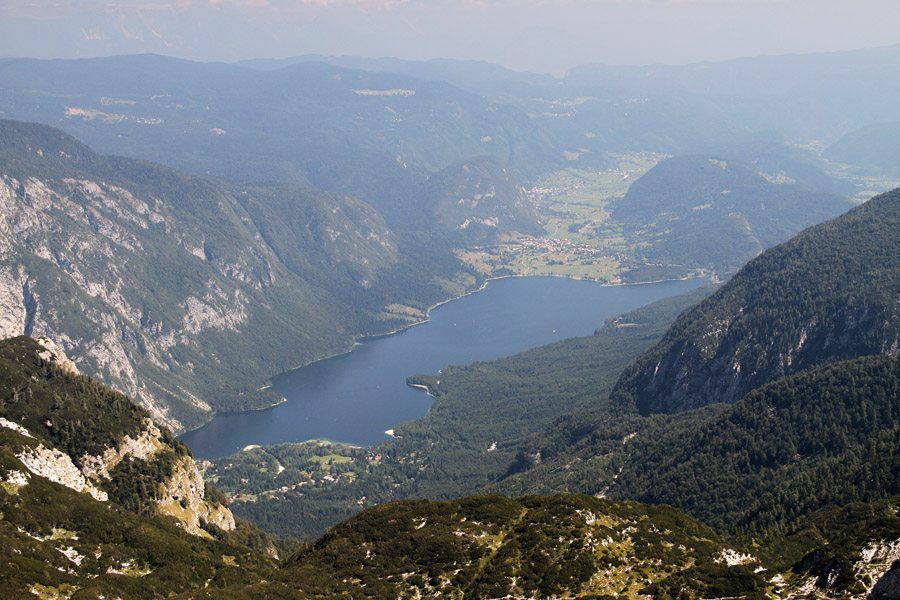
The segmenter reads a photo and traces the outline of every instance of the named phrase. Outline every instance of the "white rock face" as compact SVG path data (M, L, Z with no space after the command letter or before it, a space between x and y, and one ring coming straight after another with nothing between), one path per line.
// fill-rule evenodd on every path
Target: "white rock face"
M142 460L146 459L165 447L165 445L161 440L161 431L151 420L145 421L146 428L136 439L127 435L121 440L117 448L108 448L103 454L95 456L86 455L81 458L82 472L86 477L93 479L110 479L109 472L125 458L130 456Z
M195 535L205 535L200 525L201 521L214 525L224 530L231 530L235 528L234 516L227 507L211 504L205 500L205 485L194 460L189 457L184 457L176 464L172 477L165 485L163 494L157 502L159 512L173 516L180 521L185 530ZM145 460L168 447L161 439L162 433L156 424L147 418L144 423L145 429L135 438L125 435L116 448L109 448L100 455L94 456L86 455L80 460L82 473L88 478L97 481L110 478L109 472L123 460L128 458Z
M4 418L0 417L0 426L17 432L27 437L32 438L34 437L26 428L14 422L8 420Z
M22 335L25 330L27 315L27 310L25 302L25 289L27 284L22 275L9 267L0 269L0 338L7 338Z
M717 563L725 562L729 566L734 566L746 564L752 562L757 562L756 558L749 554L740 553L732 549L723 549L713 560Z
M96 488L92 482L88 480L76 466L68 455L58 450L45 448L42 443L35 448L28 448L15 456L34 474L79 492L86 492L99 501L108 501L107 493Z
M80 459L80 470L69 455L57 449L47 448L42 443L33 448L25 448L16 456L31 473L80 492L88 493L97 501L108 501L108 494L96 485L110 477L109 472L123 460L128 458L146 460L161 451L170 447L162 441L162 433L157 425L146 418L143 431L134 438L125 435L115 447L107 449L98 456L86 455ZM172 477L164 484L161 497L157 502L157 512L175 517L187 532L196 535L208 535L201 527L201 521L214 525L224 530L232 530L236 527L233 515L226 506L212 504L205 500L205 484L193 458L185 456L176 463ZM29 474L19 471L10 471L4 482L21 487L29 483ZM33 439L32 435L24 426L0 417L0 425Z
M6 483L21 487L27 485L29 482L29 478L28 474L20 471L12 470L7 473L5 481Z
M204 498L204 482L193 459L185 456L175 467L175 472L166 486L164 494L159 503L160 512L174 516L179 520L186 531L199 536L204 533L200 525L201 518L205 521L227 531L235 528L234 518L230 510L225 507L210 505Z
M862 548L859 561L853 566L858 581L880 582L881 597L885 597L885 589L890 588L896 591L900 590L900 578L896 572L884 582L880 580L886 577L894 562L900 560L900 540L886 541L872 543Z
M224 329L237 330L239 324L245 321L247 317L240 295L235 295L235 308L217 308L211 304L214 300L211 294L206 297L205 301L192 296L187 298L182 307L185 311L183 322L184 330L190 333L198 333L206 329Z
M35 340L46 349L38 354L44 360L55 362L62 368L64 372L75 375L80 374L74 362L67 357L62 347L47 337L40 337Z

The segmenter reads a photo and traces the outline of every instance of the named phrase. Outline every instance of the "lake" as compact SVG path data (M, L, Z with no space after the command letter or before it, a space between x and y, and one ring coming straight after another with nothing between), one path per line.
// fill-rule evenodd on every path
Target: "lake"
M570 337L590 335L605 319L658 300L694 289L709 280L697 279L622 286L603 286L596 282L554 277L515 277L493 280L482 290L434 308L429 321L391 335L364 339L349 353L325 359L272 378L273 390L286 398L286 402L265 410L219 415L204 427L180 436L197 457L211 459L232 454L251 444L265 445L321 439L368 446L389 437L385 432L400 423L425 416L433 400L424 391L406 386L406 376L422 373L433 374L448 365L490 360Z

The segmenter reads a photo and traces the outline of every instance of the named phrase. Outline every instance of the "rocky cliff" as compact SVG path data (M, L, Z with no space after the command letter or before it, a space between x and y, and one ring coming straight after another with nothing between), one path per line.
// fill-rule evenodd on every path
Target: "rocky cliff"
M174 441L169 432L156 425L146 413L118 394L102 388L77 371L61 349L49 340L36 340L20 337L0 342L0 369L4 385L0 394L0 426L8 431L3 442L22 465L13 479L21 485L27 485L32 476L41 477L101 501L114 500L141 512L173 516L189 533L210 537L203 527L215 526L226 532L235 528L234 517L225 505L205 499L205 486L194 461L185 447Z
M371 315L390 302L381 300L380 274L397 262L397 247L392 235L374 209L350 198L284 186L229 187L146 163L98 155L59 131L40 125L0 120L0 337L24 335L54 339L81 369L135 399L149 410L156 421L178 431L203 423L214 411L259 408L279 399L260 389L269 376L346 348L364 328L378 329Z

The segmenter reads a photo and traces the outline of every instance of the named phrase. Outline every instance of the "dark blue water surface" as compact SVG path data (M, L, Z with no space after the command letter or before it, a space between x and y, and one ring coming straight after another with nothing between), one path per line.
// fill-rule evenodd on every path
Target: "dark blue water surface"
M385 431L402 422L426 415L432 400L425 392L406 386L406 376L421 373L436 373L447 365L494 359L569 337L589 335L609 317L694 288L706 282L700 279L625 286L602 286L595 282L553 277L517 277L491 281L483 290L432 309L429 321L389 336L365 339L350 353L334 357L279 375L272 380L273 389L288 400L270 409L218 416L206 426L180 437L198 457L211 459L235 453L249 444L268 445L321 438L365 446L387 438Z

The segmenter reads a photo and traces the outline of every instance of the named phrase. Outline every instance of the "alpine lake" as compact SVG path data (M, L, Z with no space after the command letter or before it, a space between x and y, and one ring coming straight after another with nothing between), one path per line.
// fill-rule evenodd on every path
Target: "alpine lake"
M491 280L481 291L450 301L431 310L428 321L389 335L361 339L350 353L328 358L274 377L270 385L287 401L264 410L219 415L203 427L180 436L198 458L211 459L233 454L250 445L272 445L318 439L364 446L386 439L397 424L425 416L433 401L428 394L405 384L408 376L422 373L433 374L448 365L487 361L571 337L590 335L608 318L693 289L709 281L702 278L641 284L611 286L578 279L535 276Z

